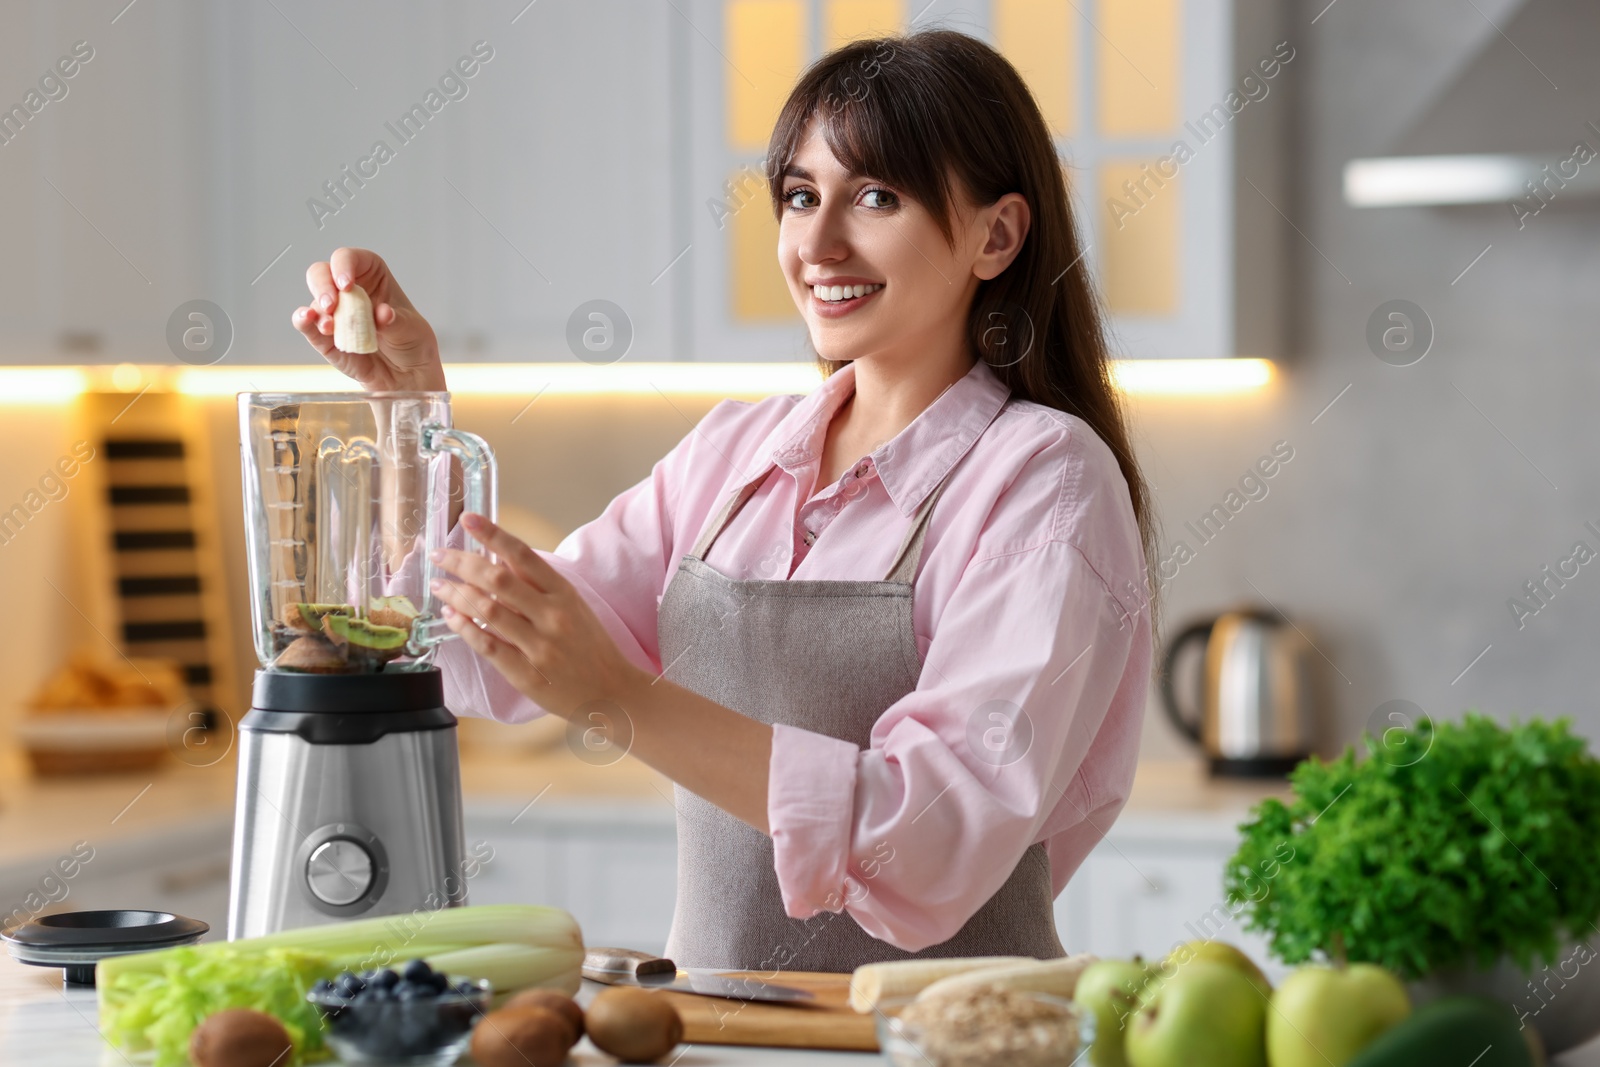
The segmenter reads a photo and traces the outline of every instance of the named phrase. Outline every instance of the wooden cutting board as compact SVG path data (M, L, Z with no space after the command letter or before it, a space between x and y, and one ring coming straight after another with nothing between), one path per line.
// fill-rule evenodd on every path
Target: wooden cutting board
M850 974L784 971L776 977L754 972L728 972L731 976L773 980L777 984L810 990L817 996L814 1003L805 1005L747 1002L668 991L658 993L670 999L685 1025L684 1042L691 1043L863 1051L877 1051L874 1015L857 1013L848 1006Z

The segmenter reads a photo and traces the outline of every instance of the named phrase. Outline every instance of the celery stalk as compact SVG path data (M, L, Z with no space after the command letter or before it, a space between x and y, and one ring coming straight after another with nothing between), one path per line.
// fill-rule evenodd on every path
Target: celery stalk
M533 987L557 989L569 995L576 994L581 982L582 947L534 947L523 944L490 944L471 947L427 957L431 966L450 975L464 975L488 980L498 993Z

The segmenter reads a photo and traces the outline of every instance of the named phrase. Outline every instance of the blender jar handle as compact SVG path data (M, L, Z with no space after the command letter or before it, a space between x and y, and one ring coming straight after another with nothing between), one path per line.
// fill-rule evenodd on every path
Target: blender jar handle
M497 462L491 447L482 437L466 431L438 426L423 427L421 446L426 451L451 455L460 461L464 483L463 513L472 512L483 515L492 521L497 521ZM455 636L444 620L435 614L432 582L439 570L429 556L425 556L423 583L424 617L413 630L412 641L421 647L428 648ZM476 551L493 558L480 543Z

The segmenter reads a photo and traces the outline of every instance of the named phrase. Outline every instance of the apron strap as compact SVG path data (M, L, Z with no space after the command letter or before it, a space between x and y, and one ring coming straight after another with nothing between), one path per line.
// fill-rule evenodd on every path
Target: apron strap
M770 474L772 467L766 471L747 482L729 498L708 524L693 547L690 554L695 558L702 561L716 539L725 527L757 490Z
M914 515L912 525L907 531L895 560L884 581L912 583L919 565L927 532L934 507L948 480L948 474L926 497Z
M912 582L919 565L929 524L934 507L948 480L949 474L926 497L915 514L886 577L885 581ZM728 499L704 530L691 552L694 558L702 560L722 531L755 493L770 474L770 470L746 483Z

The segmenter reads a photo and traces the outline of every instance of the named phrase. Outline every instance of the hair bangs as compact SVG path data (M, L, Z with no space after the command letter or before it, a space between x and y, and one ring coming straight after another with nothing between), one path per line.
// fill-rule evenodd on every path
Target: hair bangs
M926 90L918 91L912 53L895 47L895 40L860 40L827 55L802 76L776 122L770 146L766 175L775 212L781 214L784 174L815 122L835 159L853 176L877 179L924 206L937 222L947 241L953 239L950 211L952 190L949 174L934 149L941 135L924 121L930 110Z

